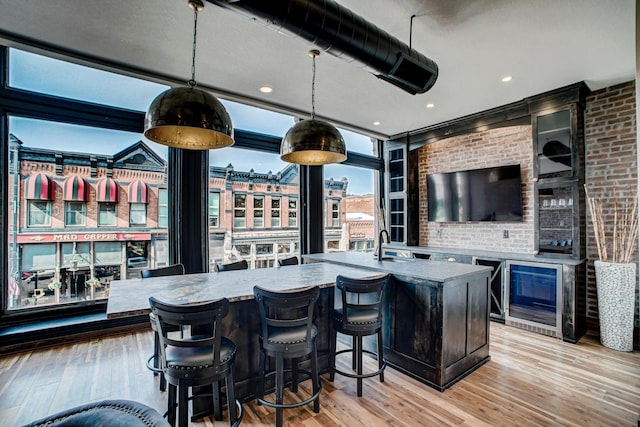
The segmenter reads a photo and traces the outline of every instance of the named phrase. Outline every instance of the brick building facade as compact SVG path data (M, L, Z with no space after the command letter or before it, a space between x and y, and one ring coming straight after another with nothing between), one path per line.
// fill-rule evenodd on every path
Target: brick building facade
M107 298L109 281L138 276L141 269L168 265L167 228L169 215L166 162L141 141L111 156L56 151L26 147L11 134L10 212L14 212L9 221L11 278L14 282L10 309L54 303L92 302ZM209 255L211 272L215 264L245 259L253 269L277 266L277 259L299 255L299 207L297 166L289 165L277 173L235 170L230 163L227 167L210 166L209 175ZM364 210L349 217L348 179L325 180L325 250L370 250L373 246L373 196L365 196L354 206ZM50 289L48 285L60 281L60 290ZM353 236L349 236L348 222L353 222ZM93 277L96 283L87 287Z

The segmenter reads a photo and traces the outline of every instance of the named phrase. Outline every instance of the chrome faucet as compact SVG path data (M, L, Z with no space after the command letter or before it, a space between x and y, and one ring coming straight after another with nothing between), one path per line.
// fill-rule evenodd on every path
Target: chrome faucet
M390 241L390 237L388 231L385 229L381 229L379 233L378 244L378 249L377 258L378 262L382 262L382 243L383 243L382 239L383 233L386 234L387 240L389 243Z

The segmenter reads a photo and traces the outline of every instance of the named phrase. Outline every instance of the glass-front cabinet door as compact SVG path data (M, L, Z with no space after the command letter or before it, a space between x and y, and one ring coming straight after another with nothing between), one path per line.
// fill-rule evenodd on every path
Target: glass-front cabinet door
M576 129L576 115L575 108L569 107L558 111L544 112L534 116L534 128L535 176L539 178L570 177L575 177L578 169L576 148L580 145L576 143L577 134Z
M536 190L538 210L537 221L537 247L538 253L542 254L568 256L578 256L580 235L576 232L579 226L578 211L578 200L575 199L577 193L577 181L571 182L565 182L538 184Z
M386 226L389 232L391 242L406 244L406 183L407 167L407 151L406 146L400 145L390 144L386 151L387 177L386 181L387 191L387 199L385 216L387 222Z

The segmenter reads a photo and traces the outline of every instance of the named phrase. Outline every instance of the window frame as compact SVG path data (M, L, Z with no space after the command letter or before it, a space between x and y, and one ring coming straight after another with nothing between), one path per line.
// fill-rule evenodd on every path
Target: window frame
M298 227L298 198L293 197L289 197L288 202L288 227L290 227L294 228ZM291 203L292 204L293 203L294 204L294 208L292 209Z
M340 204L340 200L338 199L330 199L331 207L330 211L331 209L330 227L340 227L340 211L341 213Z
M168 201L169 197L168 190L167 188L158 188L158 217L157 222L158 228L168 228L169 214L169 205ZM163 212L166 211L166 213Z
M233 210L233 228L247 228L246 211L246 207L247 193L233 193L233 201L234 205ZM243 200L245 205L241 206L237 204L238 200ZM238 215L241 213L243 215Z
M147 203L129 203L129 227L145 227L148 221L147 208ZM139 222L134 222L134 212L138 213L138 212L142 212L144 220ZM138 211L137 209L134 211L134 208L139 208L138 207L142 208Z
M264 221L264 213L265 195L253 195L253 228L265 228ZM260 200L262 201L262 207L256 207L256 202ZM256 215L259 213L261 215Z
M118 217L117 215L118 209L117 203L113 202L98 202L97 225L99 227L117 227ZM113 212L112 223L103 223L102 220L103 213L103 208L108 206L113 206Z
M86 214L87 206L86 202L76 201L64 201L64 226L73 228L86 226ZM81 219L81 222L75 223L70 223L69 216L72 213L74 213L74 217L79 215ZM80 210L70 211L70 208L75 206L80 208Z
M139 134L144 124L144 112L97 103L59 97L10 87L6 84L8 68L7 64L9 47L0 44L0 87L0 137L3 141L0 151L0 160L6 167L11 151L8 142L8 116L14 116L130 132ZM93 68L122 73L144 80L163 82L171 86L178 82L159 75L132 66L125 68L121 65L107 59L98 63L89 56L59 48L53 51L45 46L33 46L29 40L17 37L13 44L16 48L82 65L88 64ZM279 153L279 147L282 136L275 136L238 129L233 129L237 147L259 152ZM7 319L13 321L30 321L44 316L44 311L40 310L19 313L7 311L7 294L6 279L9 273L9 264L5 262L0 265L0 282L6 282L0 289L0 325ZM380 156L370 156L349 152L345 164L377 171L381 177L385 166ZM307 191L301 191L298 215L301 234L307 229L301 224L315 221L317 214L313 212L304 212L302 207L308 205L303 202L310 197ZM83 305L51 307L46 316L66 316L76 313L86 312L87 307ZM322 191L323 183L317 174L312 174L309 180L308 166L300 166L300 175L305 177L305 185L313 191ZM0 255L3 259L8 259L10 239L9 230L0 229L0 238L1 242ZM8 178L11 174L5 166L0 187L0 199L7 200L10 194ZM300 252L305 253L305 241L314 240L315 231L311 230L311 235L301 241ZM103 300L90 310L104 311L106 304ZM4 203L0 215L9 216L9 203ZM246 99L247 104L251 104L251 100ZM148 211L144 221L148 221Z
M51 227L51 222L52 202L45 200L27 200L27 228L40 228ZM44 219L43 223L39 224L34 224L32 221L32 208L35 203L44 203L46 207L45 212L41 214L44 215Z
M218 228L220 227L220 193L216 191L209 191L208 198L208 223L209 227ZM217 198L217 206L213 203Z
M272 196L270 206L271 204L271 228L282 228L282 219L281 215L282 211L282 198L278 196L277 198ZM275 202L277 202L277 207L273 207Z

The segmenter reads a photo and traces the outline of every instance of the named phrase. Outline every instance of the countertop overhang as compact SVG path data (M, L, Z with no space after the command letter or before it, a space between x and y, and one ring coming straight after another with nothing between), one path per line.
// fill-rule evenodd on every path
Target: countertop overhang
M362 252L336 252L334 253L323 253L303 255L304 261L324 262L380 272L387 272L399 277L430 281L437 283L445 283L451 281L473 276L479 272L492 271L491 267L466 264L454 262L436 261L412 258L406 259L402 258L386 259L379 261L374 258L374 254Z

